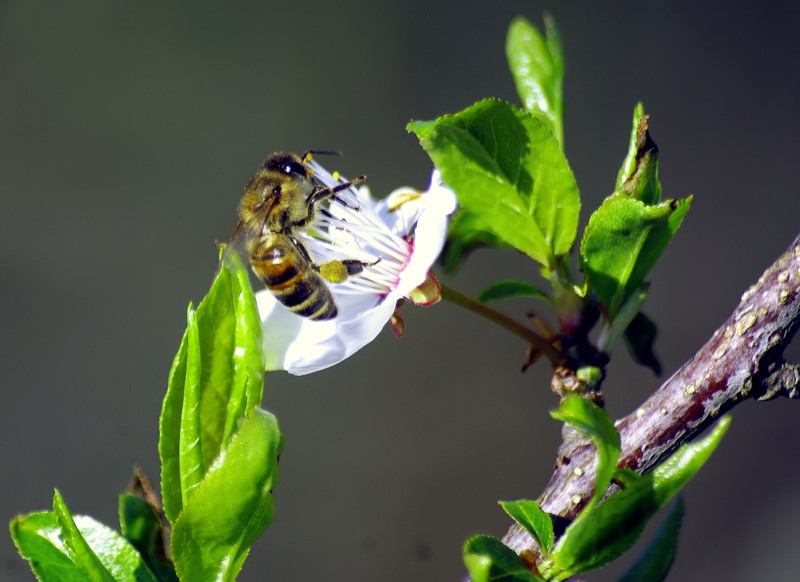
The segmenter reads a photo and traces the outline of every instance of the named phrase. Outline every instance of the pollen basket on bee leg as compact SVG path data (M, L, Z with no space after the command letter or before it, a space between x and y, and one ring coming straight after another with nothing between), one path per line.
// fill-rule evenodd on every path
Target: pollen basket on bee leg
M349 273L347 268L343 262L339 260L332 260L319 266L319 274L327 281L333 283L339 283L345 281L348 277Z

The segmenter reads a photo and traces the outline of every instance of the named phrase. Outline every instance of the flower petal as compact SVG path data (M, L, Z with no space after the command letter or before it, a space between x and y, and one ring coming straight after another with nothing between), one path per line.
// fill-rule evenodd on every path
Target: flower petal
M414 239L414 249L407 267L403 272L396 291L402 296L406 296L425 281L431 267L440 254L447 232L448 217L455 210L456 202L455 196L451 190L442 185L440 173L436 169L433 174L429 191L422 198L403 204L425 205L416 224Z
M284 370L295 375L304 375L330 367L346 359L376 337L391 316L395 306L394 302L383 301L368 308L364 307L364 298L352 294L337 296L336 300L340 313L335 319L326 321L315 321L296 315L278 303L269 291L265 290L255 294L264 327L263 344L266 370Z
M352 248L355 243L362 252L377 252L383 260L341 284L329 284L339 312L333 320L315 321L296 315L279 303L268 289L255 294L263 326L263 351L267 370L285 370L298 376L324 369L342 361L374 339L392 316L398 302L426 280L429 270L441 251L446 236L448 215L454 211L456 202L454 194L443 185L438 171L434 171L428 192L420 192L408 188L398 189L382 201L375 203L365 186L357 190L357 209L348 217L348 206L330 213L343 221L329 231L330 248L315 251L313 238L303 233L305 243L313 254L328 252L333 259L337 248ZM360 234L374 232L375 239L350 241L357 229ZM377 221L376 228L359 225L370 216Z

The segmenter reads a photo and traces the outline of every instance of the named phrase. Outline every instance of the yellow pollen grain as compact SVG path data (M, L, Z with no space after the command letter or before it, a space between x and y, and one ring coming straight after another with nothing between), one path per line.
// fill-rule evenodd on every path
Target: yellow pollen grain
M572 504L574 505L578 505L581 501L582 499L580 495L574 495L571 499Z
M320 275L327 281L334 283L340 283L344 281L348 278L348 274L347 269L341 261L334 260L327 263L320 265L319 268Z
M576 477L580 477L583 475L583 471L580 467L576 467L573 471L573 473Z

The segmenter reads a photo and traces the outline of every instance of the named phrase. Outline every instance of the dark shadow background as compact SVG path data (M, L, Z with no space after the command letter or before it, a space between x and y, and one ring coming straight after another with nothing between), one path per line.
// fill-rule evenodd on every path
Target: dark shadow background
M137 462L157 479L157 420L169 367L183 331L186 305L203 297L216 269L215 241L228 237L241 189L265 155L274 150L341 149L347 155L332 162L348 176L366 172L376 194L404 185L426 186L431 165L404 124L456 111L488 95L518 101L504 59L504 31L516 13L538 20L544 8L555 11L566 50L566 149L583 193L582 223L610 190L626 150L632 107L643 99L660 152L664 196L696 195L693 206L677 238L654 271L646 311L662 324L658 346L667 375L695 352L732 310L741 294L800 232L798 75L800 8L794 3L668 2L386 2L203 2L147 0L137 2L8 0L0 2L0 263L1 517L50 507L53 486L61 489L71 509L116 524L116 498ZM547 481L559 436L545 365L520 375L524 347L517 339L451 305L405 310L407 334L400 342L389 332L337 368L303 378L269 373L263 406L278 414L286 438L275 520L247 562L240 580L460 580L462 542L473 533L503 534L509 522L494 501L537 496ZM791 579L797 573L798 468L797 402L776 402L738 406L730 432L704 471L686 488L687 514L673 580ZM660 383L620 351L605 388L611 415L627 414ZM531 265L511 253L479 253L451 283L473 294L497 278L528 276ZM3 581L34 579L7 539L0 563ZM507 311L521 317L529 304L508 303ZM624 563L591 578L611 581Z

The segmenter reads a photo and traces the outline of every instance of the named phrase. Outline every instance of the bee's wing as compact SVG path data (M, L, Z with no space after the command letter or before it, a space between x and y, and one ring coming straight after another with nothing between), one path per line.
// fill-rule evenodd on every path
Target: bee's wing
M235 226L226 244L220 244L221 250L221 260L224 261L230 260L230 257L235 254L246 264L250 261L248 248L248 244L254 236L254 227L243 219L240 219Z
M265 190L272 183L266 183L262 175L256 174L245 189L245 193L240 204L239 214L240 218L233 230L224 249L223 258L233 252L238 253L245 263L249 263L252 244L256 238L264 236L267 225L267 221L274 209L278 200L276 196L267 196Z

